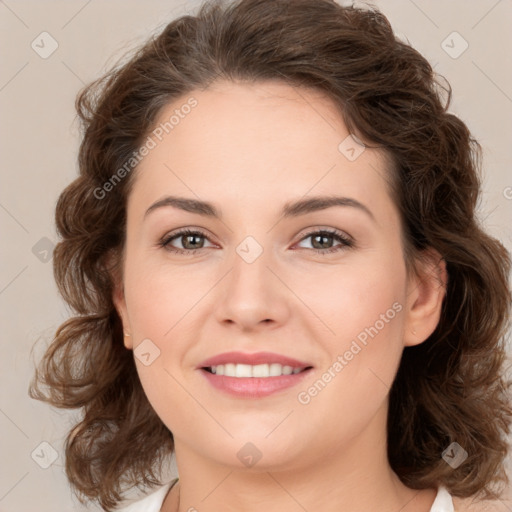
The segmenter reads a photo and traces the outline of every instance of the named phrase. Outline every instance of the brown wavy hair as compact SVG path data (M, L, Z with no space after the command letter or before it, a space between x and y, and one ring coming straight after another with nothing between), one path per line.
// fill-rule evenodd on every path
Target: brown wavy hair
M111 511L127 488L160 485L162 465L173 450L173 437L148 402L137 375L132 352L123 346L122 325L112 300L115 279L121 279L126 223L126 203L136 169L114 183L107 193L101 192L144 142L162 108L175 99L209 85L219 78L248 83L275 80L321 91L334 101L347 127L368 146L381 148L392 160L392 195L401 213L405 261L409 272L425 248L435 248L446 262L449 279L440 321L434 333L422 344L404 349L398 373L391 389L388 422L388 458L393 469L407 486L418 490L444 484L454 496L465 497L480 493L486 498L501 497L499 486L509 482L504 467L512 414L506 370L505 337L512 295L507 280L511 258L501 243L484 232L475 214L481 183L481 147L458 117L448 112L452 88L415 49L395 37L386 17L374 8L343 7L332 0L239 0L231 2L205 1L195 16L185 15L173 21L125 60L80 92L75 103L84 130L79 153L79 176L61 193L56 208L56 225L61 238L53 255L54 274L60 293L75 314L60 326L37 368L29 395L61 408L80 408L83 417L66 437L66 473L81 501L94 500ZM454 470L440 455L454 441L468 452L467 460Z

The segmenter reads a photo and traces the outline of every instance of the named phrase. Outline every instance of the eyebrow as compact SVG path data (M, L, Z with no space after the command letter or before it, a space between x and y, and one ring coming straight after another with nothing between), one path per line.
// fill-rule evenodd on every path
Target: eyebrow
M332 196L319 196L302 199L285 203L282 212L284 218L296 217L335 206L354 207L367 214L371 219L375 221L375 217L368 207L353 198ZM174 196L166 196L153 204L147 209L144 215L145 219L151 212L160 208L171 206L192 213L209 217L221 219L223 214L210 202L189 198Z

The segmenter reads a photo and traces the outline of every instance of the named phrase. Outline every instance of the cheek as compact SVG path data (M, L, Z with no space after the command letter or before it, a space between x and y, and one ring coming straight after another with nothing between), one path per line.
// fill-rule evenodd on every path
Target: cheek
M310 394L307 390L303 401L316 400L319 413L331 403L343 403L348 409L365 407L372 411L384 400L395 377L403 348L402 342L405 306L404 285L406 279L405 266L400 258L395 258L391 253L387 258L385 253L373 262L369 258L356 269L352 267L338 270L324 286L328 293L308 295L308 299L315 299L311 309L317 311L331 331L319 338L329 356L318 383L314 384ZM315 393L321 392L322 397L317 400ZM322 391L324 384L327 392Z
M302 297L310 310L316 314L324 327L328 327L328 334L323 337L337 349L342 349L344 344L348 343L362 333L361 338L364 338L365 329L377 324L377 328L388 337L400 331L402 317L396 309L403 310L405 274L405 268L401 261L392 256L388 257L384 254L379 258L368 257L359 261L355 265L350 264L333 267L326 273L301 277L295 279L295 291ZM380 318L384 315L383 322Z
M175 407L180 407L190 399L179 384L182 380L182 371L191 365L190 356L187 360L191 340L198 340L197 334L202 325L200 315L209 300L208 293L216 283L216 277L209 274L195 272L184 266L171 265L167 262L150 263L150 258L146 258L142 255L132 254L131 258L126 258L125 291L134 345L134 355L140 379L145 392L153 406L164 420L175 416L172 412ZM145 365L143 358L139 359L138 355L143 351L151 354L149 365Z
M385 403L397 371L403 349L401 341L404 309L401 300L394 300L397 296L384 287L380 290L372 289L372 294L359 296L340 314L338 322L335 326L337 336L324 337L324 346L329 354L328 361L313 378L298 390L297 397L299 417L308 422L313 422L314 426L323 429L326 438L330 438L334 444L344 442L358 435L368 424Z
M150 258L134 255L131 260L127 260L126 268L125 289L131 324L139 336L163 340L170 336L173 330L179 328L180 319L184 318L193 308L200 298L207 292L207 282L203 279L194 279L194 272L182 267L159 262L155 263L149 262Z
M193 321L193 306L197 301L196 294L201 292L189 284L191 279L186 277L183 269L172 269L168 266L152 265L144 257L133 257L126 260L125 291L131 326L133 331L134 357L140 381L150 403L166 426L172 431L179 429L181 413L176 415L176 411L185 411L190 405L190 398L184 390L181 377L176 370L183 365L187 337L183 335L183 330L189 320Z

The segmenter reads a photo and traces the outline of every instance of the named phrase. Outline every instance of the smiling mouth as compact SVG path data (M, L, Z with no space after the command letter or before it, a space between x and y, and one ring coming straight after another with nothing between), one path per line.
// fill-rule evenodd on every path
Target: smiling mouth
M214 366L203 367L202 370L209 372L211 374L222 376L240 378L268 378L285 376L290 375L296 375L312 368L311 366L303 367L294 367L277 363L252 365L228 363Z

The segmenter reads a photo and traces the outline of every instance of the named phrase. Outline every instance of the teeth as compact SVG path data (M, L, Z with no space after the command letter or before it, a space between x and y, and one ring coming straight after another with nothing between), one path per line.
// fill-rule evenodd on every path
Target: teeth
M234 369L236 378L237 377L252 377L252 368L250 365L242 364L238 364L236 365L232 365L236 367ZM227 370L227 374L229 375L229 370Z
M224 375L230 377L244 378L253 377L264 378L285 375L297 374L305 368L293 368L292 366L277 364L279 363L253 365L228 363L224 365L219 365L210 367L211 373L219 375Z
M252 370L252 372L249 376L264 378L269 377L270 375L269 369L269 365L267 364L259 364L261 365L256 365L251 367L250 365L247 365L250 370Z

